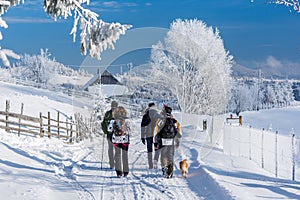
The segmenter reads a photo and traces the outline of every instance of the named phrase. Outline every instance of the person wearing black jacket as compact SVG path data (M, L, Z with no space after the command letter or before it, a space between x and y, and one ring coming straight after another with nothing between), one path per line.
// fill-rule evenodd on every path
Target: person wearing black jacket
M141 125L141 140L144 145L147 145L147 156L149 169L152 169L153 167L153 141L154 131L156 124L156 122L161 116L158 112L155 107L155 103L152 102L148 104L148 108L145 110L145 114L149 115L150 122L149 124L147 123L142 120ZM148 124L147 126L144 126L144 124ZM145 119L144 116L143 119Z

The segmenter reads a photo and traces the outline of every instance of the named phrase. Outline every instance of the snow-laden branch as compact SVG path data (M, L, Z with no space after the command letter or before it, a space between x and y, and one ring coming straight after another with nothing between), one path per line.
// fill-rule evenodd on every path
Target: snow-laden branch
M20 0L0 0L0 16L6 12L7 11L9 7L14 6L20 3ZM24 2L23 0L21 1Z
M61 17L66 18L70 16L74 13L74 20L73 27L70 33L73 37L73 39L75 42L78 25L81 31L80 35L81 53L85 56L89 50L90 56L101 60L101 53L108 48L114 49L114 43L119 39L120 35L126 34L124 32L133 26L129 25L122 25L119 23L109 23L105 22L98 18L98 14L91 11L82 7L81 4L84 3L90 4L88 0L44 0L44 6L45 12L56 20L57 18Z
M9 8L10 7L16 5L20 3L20 0L0 0L0 16L6 12ZM4 20L0 17L0 27L3 28L8 28L8 26ZM3 38L1 31L0 34L0 40L4 39Z
M87 55L88 51L90 56L101 60L101 53L108 48L114 49L114 43L119 39L120 35L125 34L125 31L131 28L131 25L122 25L119 23L108 23L98 18L98 14L93 12L81 6L85 3L88 5L91 2L88 0L44 0L44 8L45 12L55 20L58 18L67 18L74 15L74 21L72 29L70 33L73 37L73 41L77 40L76 39L77 27L79 26L80 32L80 50L83 55ZM14 6L24 2L24 0L0 0L0 16L6 12L11 6ZM5 21L0 17L0 27L6 28L8 27ZM0 40L2 39L2 35L0 31ZM1 58L5 58L5 56L1 56Z
M300 1L298 0L274 0L273 2L276 4L282 4L288 7L292 7L296 12L300 13Z
M10 61L9 63L8 57L14 58L15 59L20 59L20 56L15 53L11 50L7 49L1 49L0 47L0 58L5 66L8 67L10 66Z

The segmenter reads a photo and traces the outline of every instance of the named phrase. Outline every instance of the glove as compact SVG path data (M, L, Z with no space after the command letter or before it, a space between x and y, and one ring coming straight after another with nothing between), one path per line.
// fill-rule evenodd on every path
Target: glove
M157 150L159 149L158 143L154 143L154 147L156 151Z
M145 145L145 138L142 138L141 140L144 145Z

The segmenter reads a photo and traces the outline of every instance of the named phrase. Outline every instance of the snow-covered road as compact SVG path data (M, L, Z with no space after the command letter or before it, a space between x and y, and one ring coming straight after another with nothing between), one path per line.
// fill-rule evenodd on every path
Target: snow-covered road
M102 153L102 136L91 142L87 141L72 145L68 145L57 139L33 138L29 136L25 137L20 137L1 131L1 139L0 148L2 156L0 162L1 180L0 185L1 191L6 188L8 199L54 199L58 197L61 199L79 199L83 200L94 199L185 199L189 200L202 199L226 199L230 198L226 191L218 186L218 185L202 168L197 159L195 152L184 148L193 147L182 145L181 151L195 160L190 160L190 173L187 179L182 178L177 166L177 164L181 158L179 150L176 154L176 168L172 179L163 179L161 169L153 170L149 170L146 161L147 154L145 146L140 142L139 135L132 135L129 153L130 173L127 178L117 178L115 171L108 168L107 155L106 149L107 145L105 140L104 147L103 163L101 163ZM47 191L47 195L36 188L43 188ZM12 193L8 192L11 191L10 187L16 187ZM5 180L10 180L7 185ZM196 141L192 143L199 145ZM43 184L39 186L39 181Z

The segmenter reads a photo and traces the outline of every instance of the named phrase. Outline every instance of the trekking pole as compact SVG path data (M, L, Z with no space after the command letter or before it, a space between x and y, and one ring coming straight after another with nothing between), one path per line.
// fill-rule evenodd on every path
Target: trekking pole
M103 159L104 151L104 139L105 141L104 137L105 139L105 134L103 133L102 145L102 149L101 162L101 170L102 168Z

